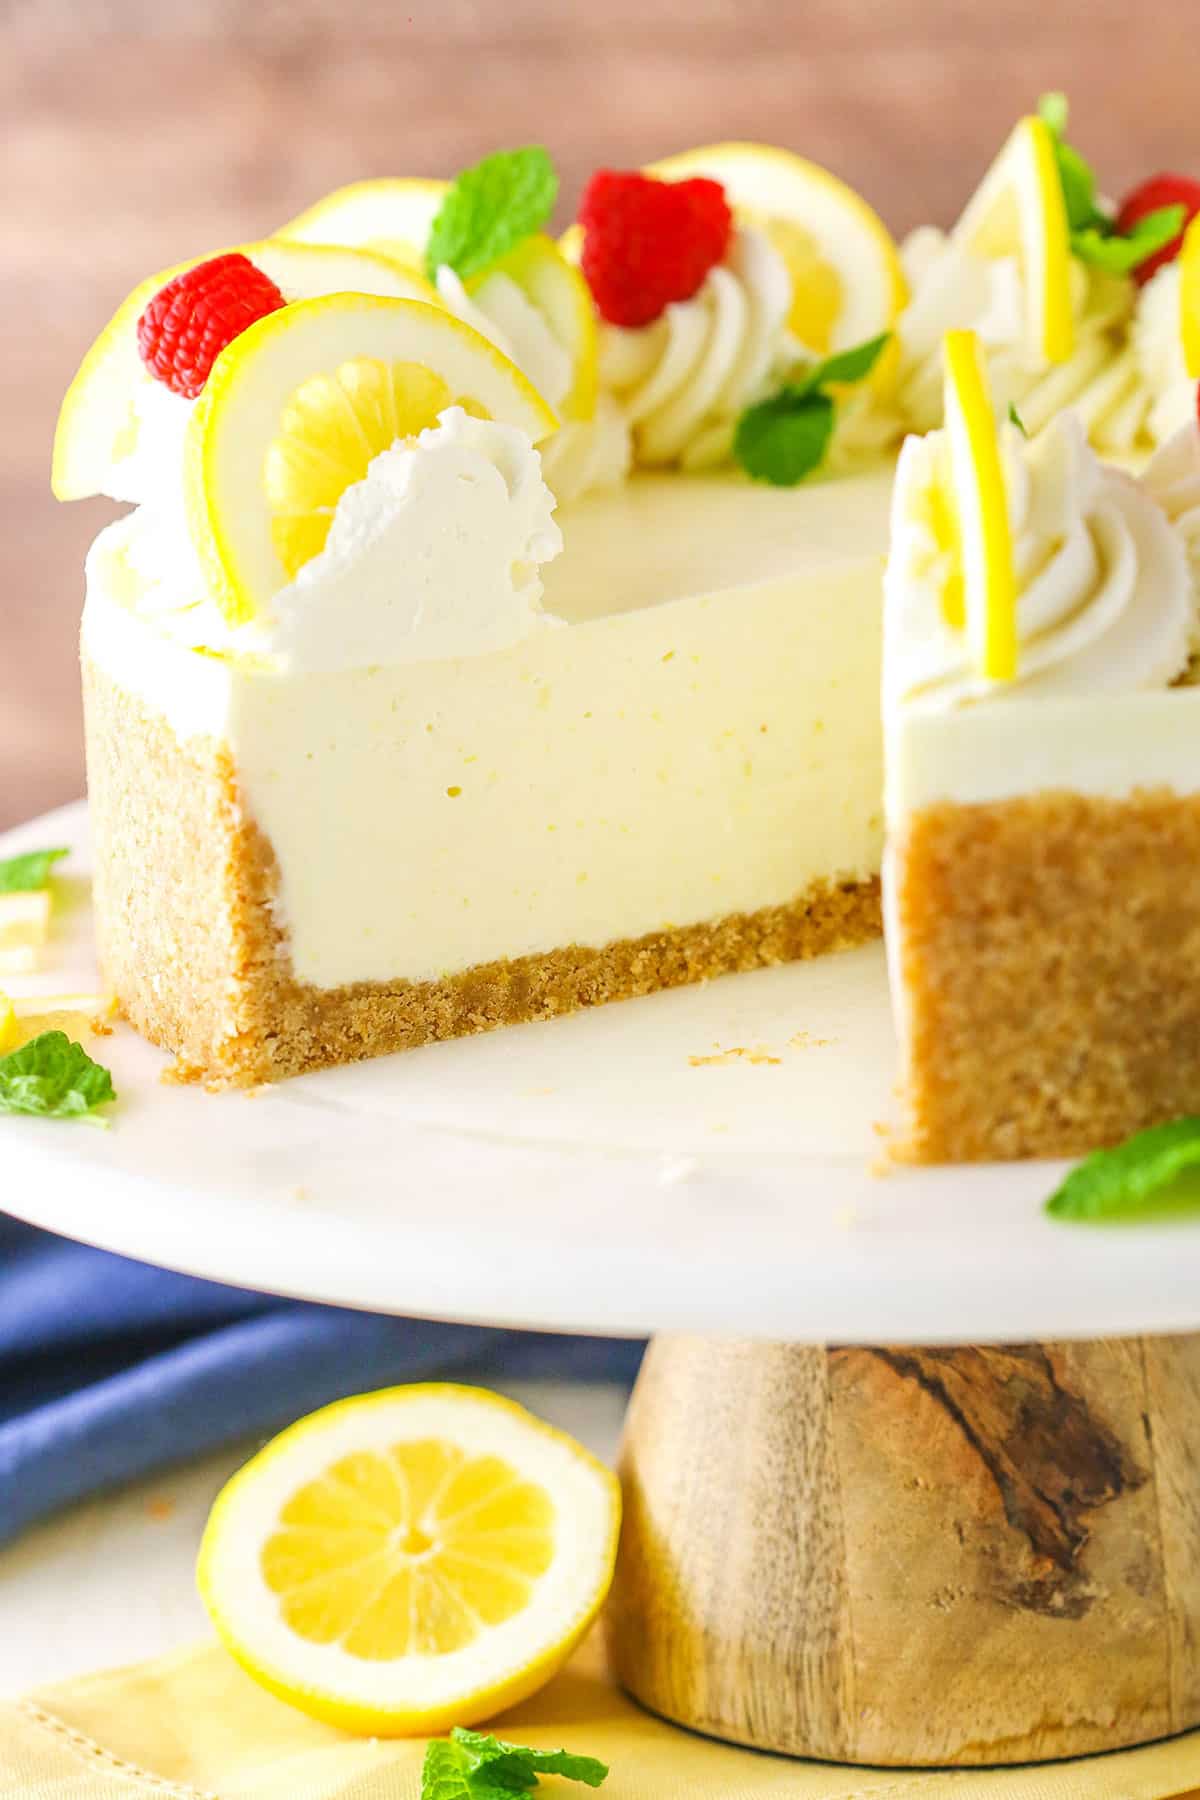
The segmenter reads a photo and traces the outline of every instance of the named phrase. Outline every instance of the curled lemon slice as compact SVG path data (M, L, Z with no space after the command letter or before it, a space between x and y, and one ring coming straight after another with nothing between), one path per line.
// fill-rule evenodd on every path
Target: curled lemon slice
M946 333L944 344L944 408L952 499L961 565L961 601L950 602L960 611L977 672L994 681L1011 680L1017 671L1016 577L1004 475L984 358L976 333L956 330Z
M482 1390L433 1383L395 1389L328 1406L282 1434L235 1476L216 1501L201 1547L197 1581L213 1622L232 1654L258 1682L305 1711L350 1729L385 1735L428 1734L487 1718L537 1690L557 1671L595 1616L611 1582L621 1505L616 1479L574 1441L544 1425L515 1404Z
M1180 329L1187 374L1192 379L1200 378L1200 218L1192 220L1186 231L1180 253Z
M441 406L452 404L521 429L536 443L558 422L522 373L487 340L438 306L344 292L287 306L257 321L221 352L190 420L184 458L184 482L189 528L211 591L231 624L251 619L323 544L339 497L383 448L434 421Z
M598 346L596 321L590 293L581 274L553 240L539 232L523 240L500 262L470 279L466 284L471 300L489 316L489 285L501 277L513 281L540 314L555 338L571 357L571 386L557 408L564 420L587 420L596 411ZM307 242L356 246L383 251L415 269L424 271L426 246L433 221L451 183L442 181L380 178L337 189L281 228L280 236Z
M55 438L52 467L52 489L61 501L114 491L113 475L135 447L131 434L137 429L131 403L137 388L155 384L139 358L136 324L147 304L169 280L208 258L196 257L164 270L136 286L86 353L62 403ZM279 287L288 302L344 291L356 291L389 297L430 300L436 297L423 279L382 254L369 250L271 240L237 247Z
M984 258L1017 257L1023 270L1028 340L1035 354L1048 363L1064 362L1073 350L1074 328L1070 281L1070 233L1052 134L1043 119L1030 115L1019 120L955 227L953 239Z

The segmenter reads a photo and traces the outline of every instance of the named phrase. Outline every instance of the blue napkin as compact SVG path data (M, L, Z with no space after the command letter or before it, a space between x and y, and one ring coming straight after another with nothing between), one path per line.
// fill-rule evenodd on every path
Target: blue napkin
M643 1348L637 1343L430 1323L278 1299L164 1271L40 1232L0 1214L0 1542L73 1500L247 1435L265 1434L336 1398L408 1380L451 1376L467 1368L482 1381L540 1377L632 1382Z

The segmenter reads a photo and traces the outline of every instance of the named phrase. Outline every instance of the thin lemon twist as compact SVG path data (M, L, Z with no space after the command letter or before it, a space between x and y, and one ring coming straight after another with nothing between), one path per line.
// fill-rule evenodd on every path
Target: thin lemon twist
M993 681L1013 680L1018 669L1017 585L1004 475L985 361L975 332L949 331L944 340L946 430L949 438L952 487L958 522L962 572L962 606L968 638L978 673Z

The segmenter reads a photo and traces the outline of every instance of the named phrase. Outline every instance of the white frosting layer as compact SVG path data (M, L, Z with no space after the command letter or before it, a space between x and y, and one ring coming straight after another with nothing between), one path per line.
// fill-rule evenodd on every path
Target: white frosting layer
M737 415L780 381L788 369L808 358L785 328L792 301L791 281L783 261L761 231L743 227L735 233L725 261L712 269L693 298L668 306L661 318L638 330L604 324L601 329L601 384L616 395L633 427L636 460L645 466L715 467L729 458Z
M889 477L887 472L785 492L722 478L643 477L571 509L565 555L547 568L547 602L571 629L539 631L492 655L294 675L186 650L138 607L145 586L127 559L128 519L102 533L89 560L84 649L184 736L212 736L230 745L247 805L269 836L281 871L280 907L299 979L329 986L356 980L425 979L495 958L537 953L566 943L596 944L786 901L818 878L873 875L880 857L879 605Z
M1071 406L1083 420L1093 445L1109 455L1128 453L1147 446L1155 391L1127 336L1136 291L1128 278L1111 276L1071 259L1071 278L1076 341L1071 357L1060 365L1047 365L1028 344L1023 276L1016 257L983 258L933 227L922 227L905 241L901 253L912 296L897 328L901 351L896 403L906 428L923 433L940 424L942 413L942 337L949 328L975 329L987 351L990 379L999 410L1016 405L1030 434L1039 432L1061 411Z
M951 707L1018 692L1039 696L1105 694L1167 686L1186 667L1196 605L1182 548L1161 510L1131 477L1100 463L1087 447L1079 421L1066 413L1030 443L1012 426L1003 427L1004 465L1019 593L1017 604L1018 663L1015 681L996 685L974 670L965 632L946 623L943 597L957 564L938 524L949 509L946 442L942 432L906 441L896 475L885 607L885 706Z

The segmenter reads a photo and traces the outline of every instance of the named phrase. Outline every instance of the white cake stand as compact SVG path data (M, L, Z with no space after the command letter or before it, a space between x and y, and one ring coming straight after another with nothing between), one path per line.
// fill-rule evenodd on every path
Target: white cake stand
M0 1205L28 1221L141 1259L254 1288L391 1312L592 1333L657 1334L635 1398L625 1452L627 1522L611 1618L616 1668L635 1693L664 1714L730 1739L842 1760L895 1763L1007 1762L1112 1748L1200 1723L1200 1336L1149 1336L1200 1331L1200 1224L1093 1230L1051 1224L1041 1209L1062 1168L1049 1164L884 1172L881 1134L893 1112L894 1053L882 955L872 948L324 1073L249 1096L162 1084L168 1059L121 1027L98 1047L121 1094L109 1130L0 1117ZM92 986L85 811L77 805L0 838L0 853L70 842L65 878L79 889L32 989L49 993Z

